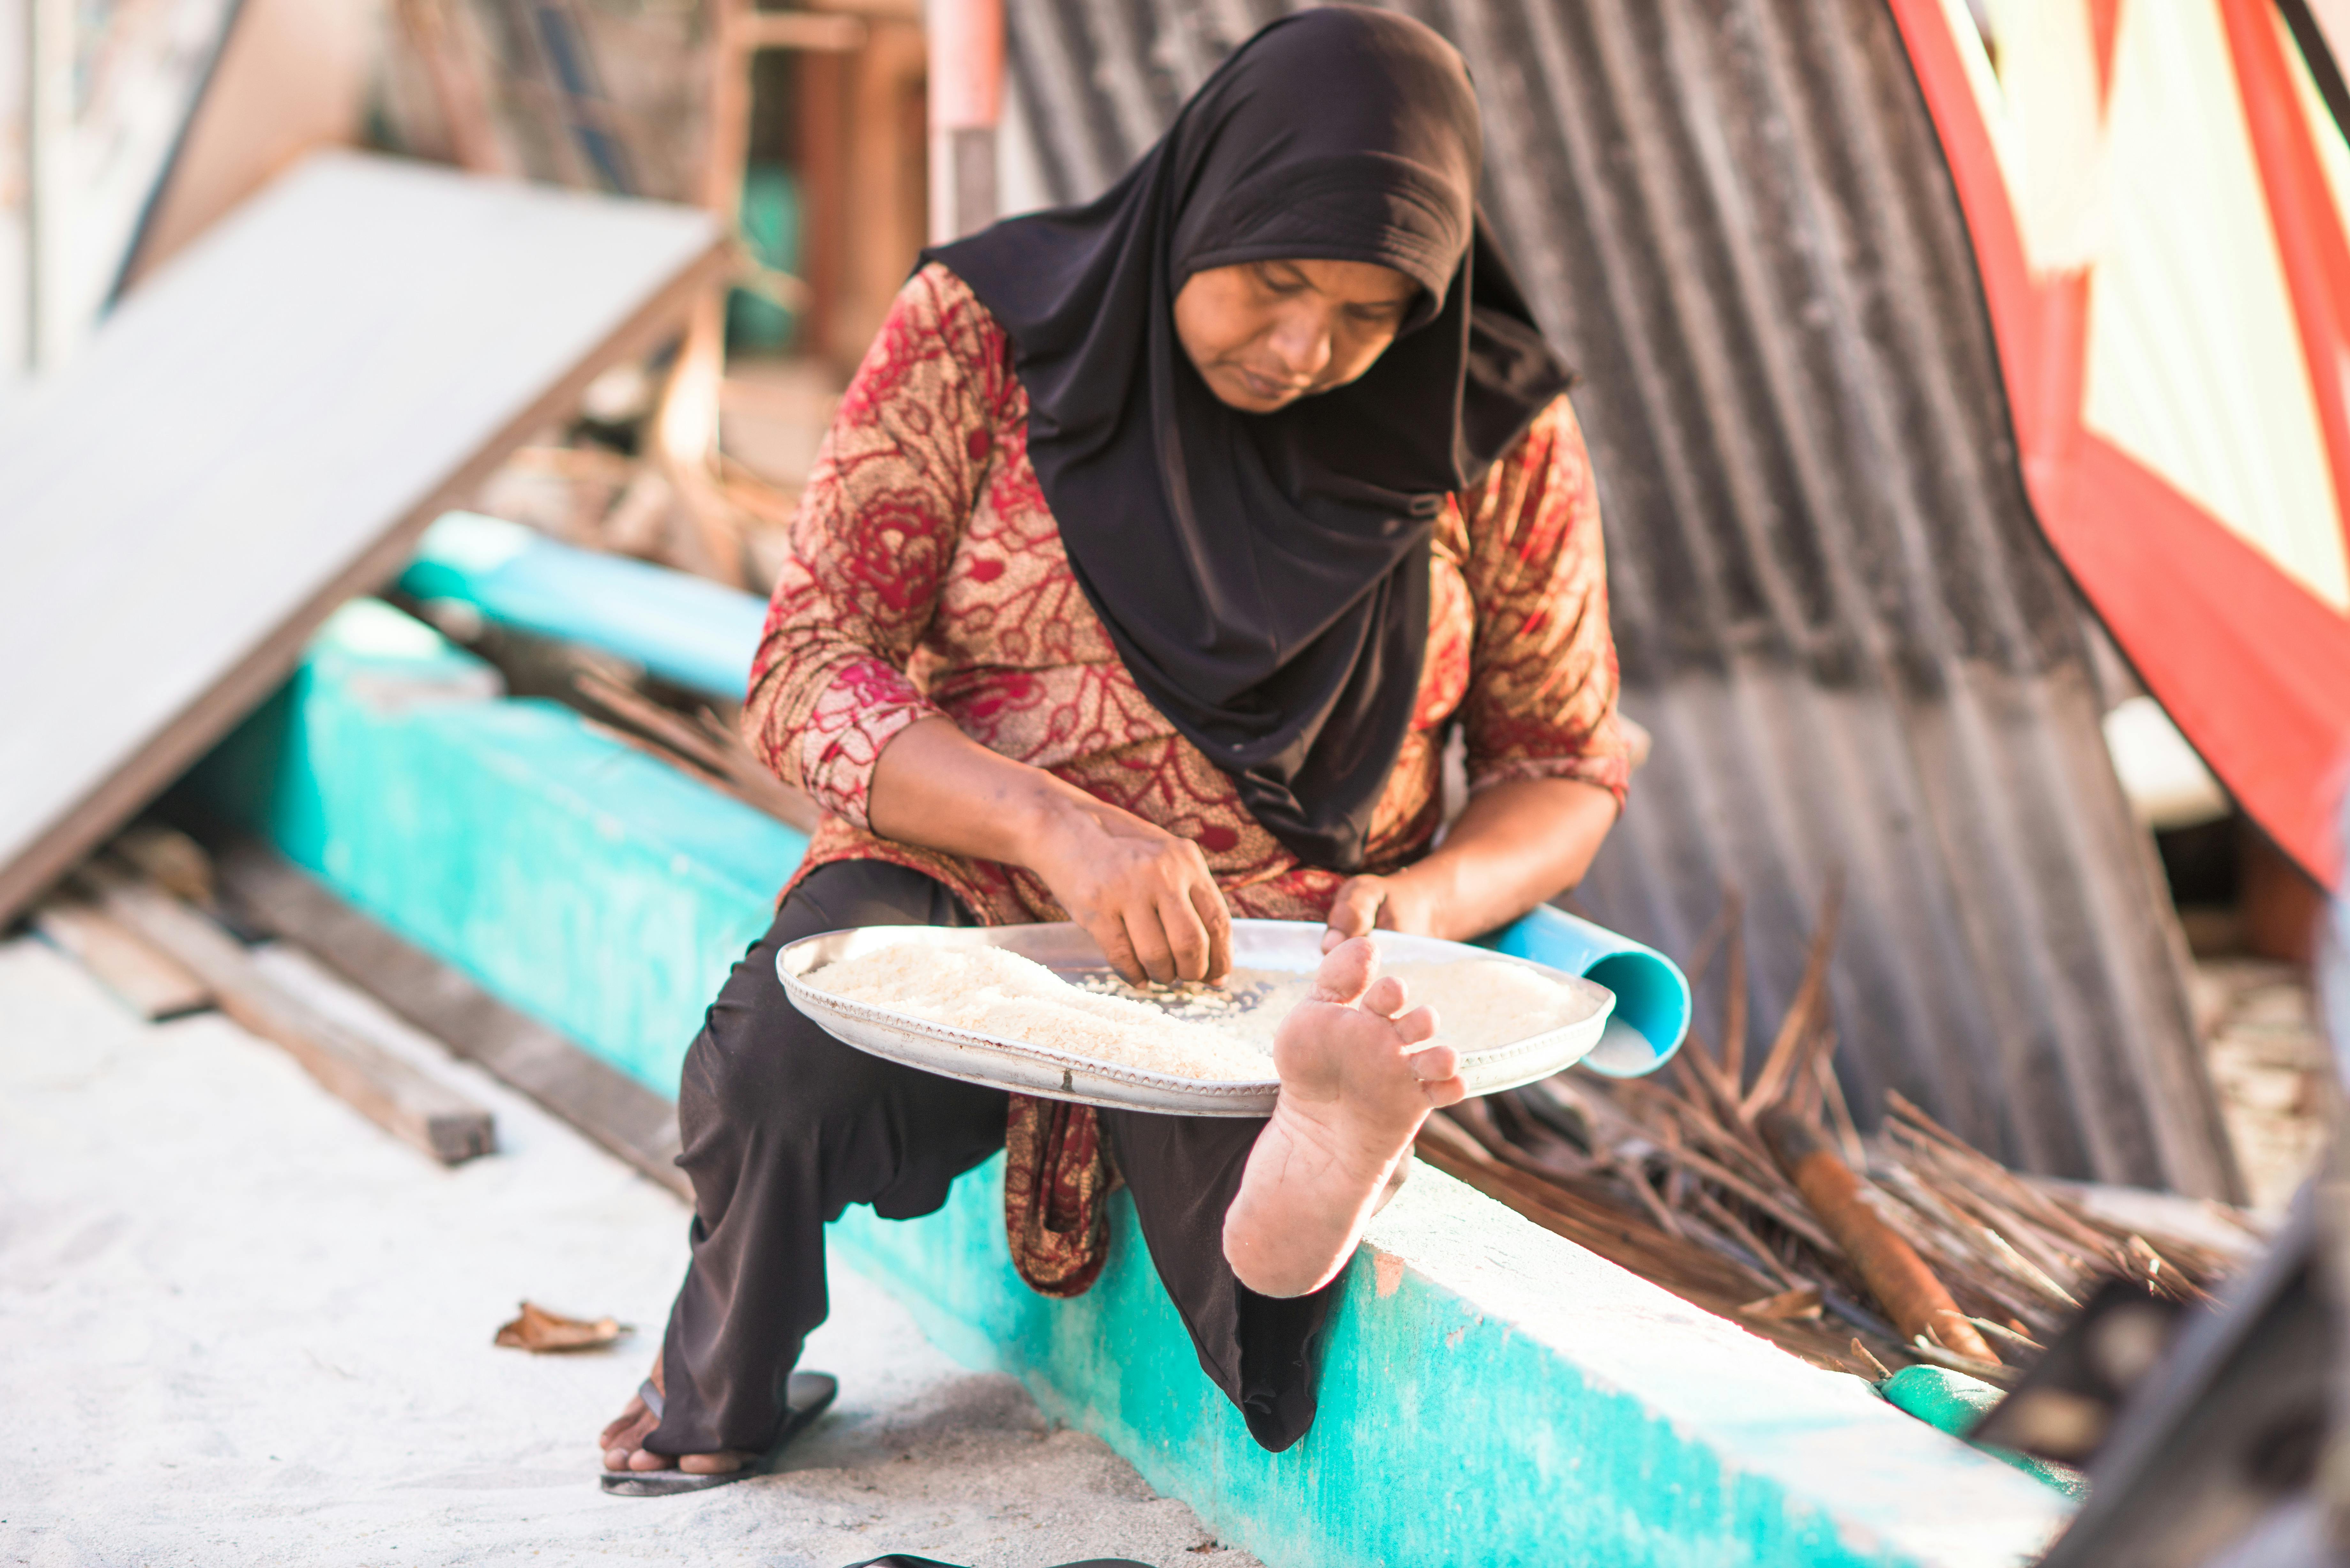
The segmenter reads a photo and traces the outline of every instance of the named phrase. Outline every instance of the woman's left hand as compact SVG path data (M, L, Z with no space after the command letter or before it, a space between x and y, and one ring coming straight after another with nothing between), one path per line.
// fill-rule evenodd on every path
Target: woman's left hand
M1416 935L1434 934L1438 901L1406 874L1390 876L1363 875L1352 877L1341 885L1331 906L1321 947L1326 954L1344 941L1378 929Z
M1357 876L1341 884L1328 915L1322 951L1377 929L1462 941L1504 925L1581 879L1617 815L1616 797L1606 789L1572 779L1520 779L1495 784L1473 795L1438 849L1397 874Z

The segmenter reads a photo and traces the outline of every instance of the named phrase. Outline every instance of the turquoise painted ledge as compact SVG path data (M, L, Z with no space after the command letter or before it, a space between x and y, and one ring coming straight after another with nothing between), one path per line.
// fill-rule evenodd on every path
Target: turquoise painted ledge
M1283 1455L1266 1455L1201 1370L1180 1322L1158 1284L1124 1193L1115 1198L1112 1258L1093 1291L1071 1303L1038 1297L1016 1279L1003 1236L1001 1157L959 1182L938 1215L895 1223L855 1209L833 1228L832 1250L909 1303L932 1340L961 1361L1016 1375L1055 1418L1101 1436L1161 1492L1184 1499L1211 1530L1279 1568L1691 1568L2012 1564L2035 1560L2069 1510L2054 1491L1889 1407L1857 1378L1817 1371L1509 1211L1435 1169L1419 1166L1351 1262L1321 1357L1319 1417L1308 1437Z
M775 897L806 851L805 836L589 728L572 711L550 701L502 700L495 671L425 626L374 600L346 605L321 628L295 679L198 768L190 783L204 803L263 834L352 902L517 1007L571 1036L664 1096L673 1097L684 1054L728 969L772 922Z
M1035 1296L1016 1281L1002 1236L1001 1160L962 1180L938 1215L891 1224L858 1209L833 1229L835 1255L890 1286L951 1355L1017 1376L1054 1417L1098 1435L1218 1533L1278 1568L1552 1565L1985 1568L2030 1561L2065 1515L2056 1493L1892 1408L1855 1379L1815 1371L1424 1168L1417 1171L1352 1262L1322 1355L1320 1420L1304 1441L1281 1456L1264 1455L1201 1373L1119 1198L1109 1267L1088 1296L1064 1303ZM197 770L190 787L253 826L374 916L664 1093L719 977L759 931L803 845L791 831L598 735L560 707L502 700L488 669L386 606L359 602L328 622L293 683Z

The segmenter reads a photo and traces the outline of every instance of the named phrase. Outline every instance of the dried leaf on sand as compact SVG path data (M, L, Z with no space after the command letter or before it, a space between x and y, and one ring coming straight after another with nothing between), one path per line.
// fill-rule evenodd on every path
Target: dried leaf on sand
M608 1316L588 1321L559 1314L525 1300L520 1303L518 1317L498 1328L494 1342L497 1346L524 1349L536 1354L573 1352L598 1349L610 1345L634 1330Z

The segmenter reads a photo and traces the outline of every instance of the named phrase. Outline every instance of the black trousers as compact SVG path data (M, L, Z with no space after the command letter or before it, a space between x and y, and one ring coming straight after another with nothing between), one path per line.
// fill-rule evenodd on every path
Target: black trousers
M873 925L976 923L947 888L918 872L879 862L837 862L814 870L785 901L770 931L734 966L686 1056L679 1098L682 1167L695 1189L690 1264L663 1338L665 1415L646 1446L662 1455L768 1448L782 1421L784 1387L807 1334L828 1315L823 1227L857 1202L889 1219L915 1219L941 1208L953 1180L1004 1145L1007 1096L883 1060L838 1042L792 1007L773 967L777 949L807 934ZM1101 1111L1102 1132L1129 1188L1153 1264L1192 1337L1202 1370L1241 1410L1254 1438L1274 1452L1295 1443L1314 1419L1312 1354L1336 1286L1295 1301L1263 1297L1238 1282L1222 1255L1222 1226L1262 1121Z

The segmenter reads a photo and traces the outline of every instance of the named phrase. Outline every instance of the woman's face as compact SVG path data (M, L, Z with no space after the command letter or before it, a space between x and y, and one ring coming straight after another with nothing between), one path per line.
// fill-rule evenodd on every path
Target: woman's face
M1178 336L1194 367L1222 403L1246 412L1272 412L1304 397L1345 385L1365 373L1396 337L1418 293L1418 285L1394 269L1368 263L1325 260L1248 262L1191 275L1175 298L1174 317Z

